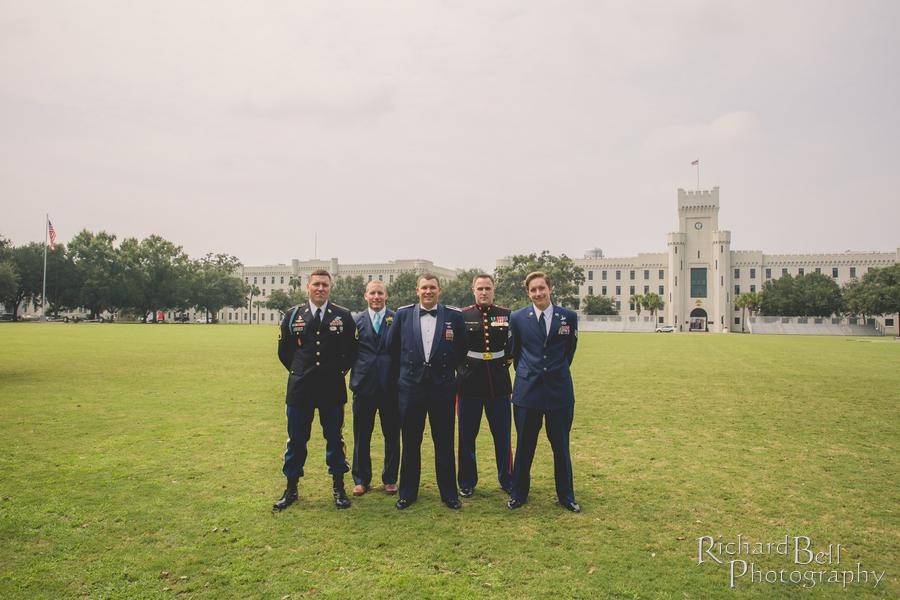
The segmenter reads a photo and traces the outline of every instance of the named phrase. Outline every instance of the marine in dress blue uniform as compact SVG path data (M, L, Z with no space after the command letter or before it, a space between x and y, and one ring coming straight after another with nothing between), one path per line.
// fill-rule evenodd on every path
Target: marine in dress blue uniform
M419 277L417 288L420 303L399 308L389 335L388 346L399 370L398 389L402 446L398 509L405 509L417 499L421 472L421 446L426 418L430 424L435 453L435 466L441 499L450 508L461 509L456 482L454 448L454 397L456 393L457 369L466 353L466 336L464 320L459 310L436 303L441 292L436 276L427 274Z
M493 440L498 481L501 488L509 494L511 487L511 384L509 369L512 359L509 349L509 309L494 305L494 280L489 274L480 274L473 279L473 292L477 303L462 309L467 331L467 355L459 370L459 394L457 404L457 415L459 424L458 481L461 495L466 498L472 495L478 482L476 443L483 411L486 416Z
M362 495L369 489L372 477L372 467L370 447L376 412L379 416L384 442L384 466L380 477L387 493L395 493L400 459L400 426L396 379L396 374L386 343L394 318L394 312L385 307L386 291L383 281L368 281L365 296L369 307L354 317L357 329L358 351L350 379L350 387L353 394L353 422L354 444L352 474L355 484L353 495Z
M349 309L328 302L331 277L326 271L313 271L307 288L311 298L309 303L294 307L287 312L281 324L278 346L279 359L289 373L286 394L286 407L288 439L283 464L283 472L287 480L287 487L282 497L272 508L282 510L297 500L297 483L304 474L308 443L315 411L319 411L319 420L326 443L326 463L333 480L333 498L337 508L347 508L351 504L344 491L343 476L349 469L342 432L344 417L344 405L347 399L345 376L352 366L356 355L356 327Z
M570 368L577 346L577 316L575 312L550 302L551 284L544 273L531 273L526 280L526 287L533 304L512 313L510 320L511 342L516 375L512 398L517 432L517 443L513 470L512 489L508 506L512 509L518 508L527 502L530 489L530 473L539 433L544 422L554 457L554 474L557 497L560 505L574 512L580 512L581 508L575 500L571 458L569 448L569 436L573 419L575 398Z

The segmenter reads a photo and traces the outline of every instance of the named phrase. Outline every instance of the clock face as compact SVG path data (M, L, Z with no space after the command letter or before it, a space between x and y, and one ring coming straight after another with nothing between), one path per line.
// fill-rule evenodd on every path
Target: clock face
M698 230L702 229L703 226L701 222L695 222L694 227Z

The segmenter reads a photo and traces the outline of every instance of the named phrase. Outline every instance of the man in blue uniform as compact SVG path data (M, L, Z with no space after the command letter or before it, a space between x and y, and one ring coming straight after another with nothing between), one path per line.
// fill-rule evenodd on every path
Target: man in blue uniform
M353 421L354 444L352 474L355 484L352 495L361 496L369 490L372 477L372 468L370 448L376 412L378 412L384 439L384 466L381 477L386 492L390 494L396 493L400 454L400 434L399 409L396 388L396 375L385 343L394 320L394 312L386 308L387 294L385 284L377 279L367 283L364 295L369 308L353 317L357 327L358 353L350 378L350 387L353 394Z
M476 303L462 310L467 330L467 356L459 371L459 394L457 408L459 423L459 460L458 479L461 497L471 497L478 481L476 457L476 440L484 410L493 439L498 479L501 488L509 494L511 475L511 384L509 370L512 358L508 351L510 309L494 305L494 281L491 275L483 273L473 277L472 288Z
M398 384L402 447L398 509L407 509L417 498L420 480L422 442L426 417L430 424L435 453L435 466L441 498L445 505L452 509L461 508L456 485L454 450L454 398L456 390L456 371L466 352L466 336L464 320L459 310L439 304L440 288L436 275L425 273L418 278L416 291L420 303L399 308L389 335L388 344L392 358L399 367Z
M278 357L289 373L286 396L288 441L284 457L283 473L287 479L287 486L283 495L273 506L273 510L284 510L298 499L297 483L303 475L309 439L315 410L319 410L319 419L326 442L326 462L333 479L333 501L337 508L350 508L350 502L345 493L343 477L348 470L342 433L346 395L345 375L353 365L356 352L356 328L350 311L328 301L332 279L327 271L321 269L311 272L307 288L309 302L289 310L282 321L278 343Z
M581 512L579 504L575 501L571 460L569 449L569 438L574 412L574 393L570 367L577 346L577 314L551 302L552 286L549 278L543 272L532 272L526 277L525 286L532 305L513 312L510 318L511 342L516 375L512 398L517 432L517 442L512 481L512 490L508 504L509 509L518 509L527 502L530 486L530 471L540 430L544 421L554 457L554 473L557 497L560 505L573 512Z

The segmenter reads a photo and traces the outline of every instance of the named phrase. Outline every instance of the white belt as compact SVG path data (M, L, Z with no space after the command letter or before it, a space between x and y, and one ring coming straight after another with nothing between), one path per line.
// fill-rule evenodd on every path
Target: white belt
M491 360L501 358L505 355L505 350L500 350L495 352L480 352L468 351L466 355L470 358L481 360Z

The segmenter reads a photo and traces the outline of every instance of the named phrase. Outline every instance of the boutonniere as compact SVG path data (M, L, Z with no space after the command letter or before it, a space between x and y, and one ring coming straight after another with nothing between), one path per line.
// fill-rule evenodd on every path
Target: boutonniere
M393 321L393 316L388 316L385 318L385 322L387 325L391 325Z

